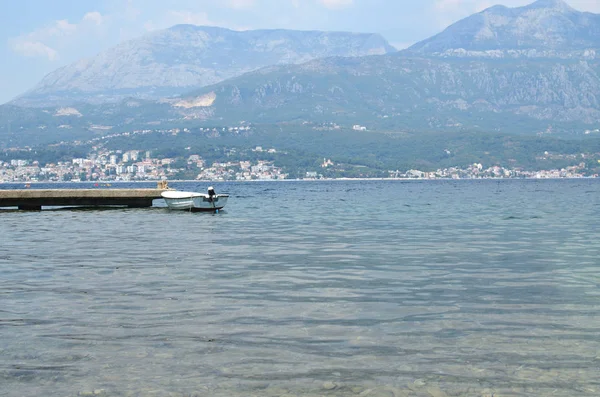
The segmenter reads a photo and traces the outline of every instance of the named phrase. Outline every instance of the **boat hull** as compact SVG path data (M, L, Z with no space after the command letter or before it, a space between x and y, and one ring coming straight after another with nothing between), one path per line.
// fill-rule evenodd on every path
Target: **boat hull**
M229 195L225 194L219 194L211 198L206 194L187 192L164 192L162 196L170 210L186 210L194 212L207 212L221 210L226 205Z

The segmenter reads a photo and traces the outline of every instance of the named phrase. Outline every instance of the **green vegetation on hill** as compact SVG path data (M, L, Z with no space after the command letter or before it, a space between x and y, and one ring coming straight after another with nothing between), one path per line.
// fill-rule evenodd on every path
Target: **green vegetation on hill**
M538 170L559 168L586 163L591 172L598 168L597 160L600 153L600 137L567 140L545 136L536 137L475 132L441 132L411 133L391 131L380 133L313 125L286 124L282 125L257 125L251 130L240 133L225 131L221 128L209 132L196 129L175 134L167 132L156 132L114 137L103 141L103 146L108 150L150 150L153 157L185 160L192 154L198 154L209 164L216 162L256 161L261 160L271 161L293 177L299 177L310 171L317 171L327 177L356 176L369 177L386 176L388 171L417 169L424 172L453 167L466 167L474 163L482 163L485 167L500 166L513 169ZM22 151L0 151L0 160L21 159L39 160L42 164L77 157L85 157L91 148L91 144L81 145L65 144ZM334 166L326 168L319 167L324 159L332 159ZM265 151L254 151L260 145ZM272 154L267 149L276 149Z
M337 123L342 126L362 125L371 131L399 131L427 135L431 130L453 134L496 133L534 136L547 133L564 138L583 136L585 131L600 129L600 60L560 59L520 59L423 58L392 54L383 56L321 59L306 64L271 67L195 91L185 97L191 102L204 95L216 95L211 106L183 108L170 103L129 99L119 103L99 105L81 104L73 107L74 115L59 115L66 110L55 108L32 109L5 105L0 107L0 148L83 139L128 131L194 127L216 124L231 126L243 122L261 124Z
M600 64L598 60L562 59L425 58L396 54L382 56L354 58L327 58L300 65L290 65L275 67L248 74L191 93L187 96L191 98L213 93L217 96L208 117L232 124L242 120L260 123L274 123L299 121L322 122L335 122L345 125L360 124L374 130L397 129L416 132L433 130L499 132L532 135L550 130L555 134L570 136L581 134L587 129L600 125L600 111L597 93L600 89Z

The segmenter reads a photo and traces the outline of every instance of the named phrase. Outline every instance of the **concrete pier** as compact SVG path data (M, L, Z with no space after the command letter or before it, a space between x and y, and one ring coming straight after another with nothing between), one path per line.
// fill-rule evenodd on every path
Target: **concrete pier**
M8 190L0 190L0 207L17 207L22 210L41 210L43 206L125 206L133 208L151 207L153 200L161 197L161 193L166 190L166 183L164 187L159 184L158 189L30 189Z

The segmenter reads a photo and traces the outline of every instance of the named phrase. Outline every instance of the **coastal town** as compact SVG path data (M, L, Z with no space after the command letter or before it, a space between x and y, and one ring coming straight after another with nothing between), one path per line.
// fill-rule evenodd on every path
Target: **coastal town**
M335 166L334 161L325 158L319 168L306 172L302 175L292 177L271 160L214 162L209 164L198 154L191 154L184 159L168 158L155 158L150 151L131 150L127 151L118 150L112 151L106 150L95 153L87 158L74 158L69 161L62 161L42 165L37 160L12 159L8 161L0 161L0 183L29 182L136 181L147 181L175 179L185 170L192 171L195 180L218 181L279 180L292 179L331 179L323 175L326 168ZM403 171L388 171L386 177L392 179L476 179L493 178L497 179L518 178L533 178L540 179L597 177L597 175L587 175L585 162L580 164L559 169L532 171L495 166L487 167L479 163L472 164L465 168L455 167L440 169L433 171L422 171L414 169ZM254 152L276 153L276 149L266 149L255 147Z
M185 167L176 166L178 161L174 158L153 158L150 151L117 151L102 152L89 158L75 158L70 161L64 162L50 163L42 166L38 161L33 161L14 159L7 162L0 162L0 182L58 182L71 181L75 182L86 181L147 181L173 179L184 168L197 170L195 179L220 181L229 180L269 180L286 179L287 175L270 161L258 161L254 163L249 161L229 162L206 164L205 160L198 154L190 154L185 161Z
M361 167L336 163L335 159L325 158L309 170L287 169L272 159L288 157L288 152L271 147L256 146L242 152L234 148L224 149L224 154L219 161L210 161L205 153L191 152L188 146L185 156L168 157L150 150L109 149L108 143L116 139L146 138L158 135L176 137L192 133L188 128L149 129L107 134L84 141L62 142L53 145L57 147L64 145L72 148L85 146L91 148L85 157L65 158L61 161L43 162L31 155L33 148L14 148L6 150L4 154L11 153L11 159L0 157L0 183L23 182L114 182L178 180L227 181L264 181L294 179L318 180L327 179L370 178L360 173L347 174L346 169ZM496 165L486 166L481 163L474 163L464 167L451 167L434 170L389 170L378 173L377 179L539 179L597 177L588 167L590 158L598 158L599 154L590 155L582 153L565 155L546 151L538 156L536 160L556 160L575 164L558 169L538 170L527 170ZM242 123L241 125L216 128L198 128L197 133L213 138L228 134L237 136L252 133L252 126ZM316 125L313 129L341 129L335 122ZM354 125L353 130L365 130L362 125ZM229 160L233 156L237 160Z

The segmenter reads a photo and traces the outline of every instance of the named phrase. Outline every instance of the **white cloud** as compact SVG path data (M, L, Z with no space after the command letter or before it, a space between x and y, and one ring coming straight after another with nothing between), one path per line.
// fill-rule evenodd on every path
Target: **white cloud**
M229 8L238 9L245 9L253 7L255 4L255 0L227 0L226 4Z
M57 51L40 42L36 41L18 40L10 40L10 48L15 52L25 56L32 57L44 57L51 61L56 61L59 57Z
M77 25L69 23L68 20L57 20L52 27L46 30L46 32L41 32L42 34L57 35L69 35L74 33L77 29Z
M101 25L104 21L104 19L102 15L98 12L94 11L95 12L89 12L84 15L83 20L84 21L88 21L93 23L97 25Z
M332 9L339 9L350 6L353 4L353 0L318 0L321 4L327 8Z
M9 39L10 48L15 52L21 55L31 57L44 57L51 61L55 61L60 58L59 54L60 48L67 46L69 42L74 41L81 40L80 33L84 32L89 33L89 29L98 27L102 25L104 21L103 16L98 12L93 11L85 14L78 23L70 23L67 19L60 20L56 20L43 27L23 35Z

